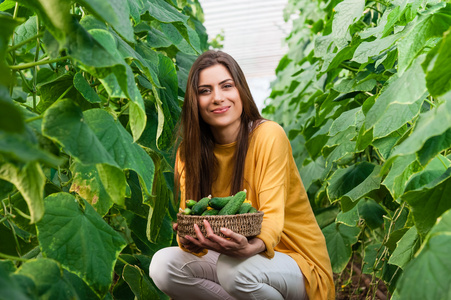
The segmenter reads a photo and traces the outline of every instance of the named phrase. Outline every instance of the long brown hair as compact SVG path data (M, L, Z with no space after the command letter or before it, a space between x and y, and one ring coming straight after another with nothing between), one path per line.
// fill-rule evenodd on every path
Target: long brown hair
M221 51L209 50L198 57L192 66L189 73L179 129L179 135L182 139L179 148L179 158L184 163L185 181L185 199L193 199L198 200L211 194L212 185L216 176L217 162L213 152L215 141L209 125L200 116L198 105L198 93L199 75L202 70L221 63L230 73L241 98L243 109L235 153L235 164L231 184L231 194L235 194L242 189L245 159L248 148L249 134L258 124L262 118L254 101L243 72L237 62L229 55ZM175 169L176 186L179 182L181 176Z

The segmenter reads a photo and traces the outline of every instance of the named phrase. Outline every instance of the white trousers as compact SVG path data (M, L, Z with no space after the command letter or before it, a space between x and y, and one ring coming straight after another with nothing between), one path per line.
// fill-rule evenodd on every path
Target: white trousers
M255 255L246 259L233 258L210 250L203 257L198 257L182 250L178 247L169 247L160 250L153 256L149 272L150 276L159 289L173 299L180 300L205 300L224 299L231 300L235 299L272 300L299 300L308 299L306 295L303 275L295 261L290 256L276 251L274 258L270 259L262 255Z

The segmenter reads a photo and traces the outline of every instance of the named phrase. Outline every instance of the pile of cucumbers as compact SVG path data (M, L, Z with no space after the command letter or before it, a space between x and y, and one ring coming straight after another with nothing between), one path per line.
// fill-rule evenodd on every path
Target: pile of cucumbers
M198 201L192 200L187 200L185 210L181 213L188 215L199 215L203 216L208 215L231 215L249 213L254 213L258 212L257 209L252 206L251 203L246 200L246 195L247 191L245 190L239 192L233 196L223 197L216 197L212 198L211 196L205 197Z

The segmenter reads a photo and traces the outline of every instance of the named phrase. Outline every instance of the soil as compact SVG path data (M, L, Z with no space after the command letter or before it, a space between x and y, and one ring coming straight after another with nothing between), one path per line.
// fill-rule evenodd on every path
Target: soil
M370 299L387 300L391 297L383 280L376 278L373 279L371 275L363 274L361 272L361 265L358 261L358 259L352 259L341 274L334 274L334 278L336 291L336 300L355 300Z

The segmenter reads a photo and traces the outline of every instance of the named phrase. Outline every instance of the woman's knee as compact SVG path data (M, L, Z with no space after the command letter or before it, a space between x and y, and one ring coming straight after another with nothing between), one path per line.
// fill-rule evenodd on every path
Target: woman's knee
M181 251L178 247L167 247L169 248L164 248L158 251L153 255L149 268L149 275L159 289L164 290L166 289L166 286L170 285L174 275L178 274L177 269L181 269L176 266L182 262L178 257L178 252Z
M217 273L218 279L221 285L227 292L233 296L237 297L244 292L246 293L251 289L258 283L254 281L252 274L248 274L246 268L241 268L240 265L244 260L244 259L235 258L224 255L220 255L218 260L217 267Z

